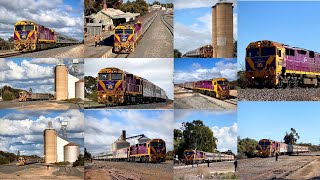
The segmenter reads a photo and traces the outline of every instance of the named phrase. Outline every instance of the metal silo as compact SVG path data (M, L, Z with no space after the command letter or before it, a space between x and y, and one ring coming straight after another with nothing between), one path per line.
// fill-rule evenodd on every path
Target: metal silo
M64 146L64 161L67 162L73 163L74 162L77 160L80 153L80 149L79 145L76 144L72 142Z
M232 3L228 2L218 2L215 6L211 7L214 9L211 11L216 13L211 16L217 20L214 21L216 21L212 26L212 34L216 36L211 38L214 40L217 42L213 42L213 46L216 50L216 56L214 57L221 58L231 58L234 56L233 39L233 8Z
M55 96L56 100L63 100L68 99L68 68L63 65L60 64L55 67Z
M84 99L84 80L79 80L78 82L77 80L75 87L76 85L75 90L75 97L77 98Z
M53 129L45 129L44 132L44 157L45 163L53 163L57 162L57 132Z

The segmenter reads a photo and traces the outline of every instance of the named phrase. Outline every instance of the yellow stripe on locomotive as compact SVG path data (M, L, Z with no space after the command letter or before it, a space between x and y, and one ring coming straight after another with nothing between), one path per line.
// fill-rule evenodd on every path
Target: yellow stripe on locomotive
M117 52L123 52L128 53L134 51L135 45L135 41L136 40L132 41L133 37L134 39L135 31L132 25L118 25L114 30L114 51Z

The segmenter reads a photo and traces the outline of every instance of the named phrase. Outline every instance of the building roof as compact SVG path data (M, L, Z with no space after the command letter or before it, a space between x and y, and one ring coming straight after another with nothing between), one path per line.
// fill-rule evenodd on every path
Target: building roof
M135 17L140 15L140 13L134 13L126 12L126 13L118 9L111 8L107 8L107 10L102 9L100 12L108 16L113 19L128 18L130 18Z
M71 142L66 145L64 146L80 146L78 144Z

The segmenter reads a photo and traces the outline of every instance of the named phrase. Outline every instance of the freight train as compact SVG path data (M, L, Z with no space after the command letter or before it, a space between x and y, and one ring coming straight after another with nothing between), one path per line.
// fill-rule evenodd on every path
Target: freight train
M112 67L108 68L104 68L100 70L98 74L97 87L98 91L97 95L98 103L109 105L114 104L118 105L121 104L134 103L132 104L139 103L166 102L167 101L167 97L166 93L163 89L152 83L146 79L124 71L117 68Z
M33 101L42 100L48 100L52 98L53 96L51 94L45 93L34 93L25 91L21 91L20 93L19 91L19 102Z
M287 45L267 40L260 41L252 42L246 47L245 70L245 76L249 82L249 87L271 87L281 88L302 86L317 87L320 85L320 53L313 51Z
M56 32L52 29L43 26L34 22L27 20L23 21L19 21L15 23L14 28L14 50L19 51L30 51L41 50L45 49L72 45L79 44L79 41L75 39Z
M114 46L113 51L117 53L129 53L134 51L135 50L135 46L137 43L142 33L142 24L139 20L137 23L133 23L128 25L121 25L117 26L114 30Z
M156 163L165 162L166 154L166 144L164 140L160 139L152 139L146 142L132 145L131 146L115 150L109 156L108 155L106 160L115 161L141 162L146 163L151 162Z
M212 45L207 45L203 46L194 50L190 51L189 51L184 55L185 57L202 58L212 58L213 54L213 49Z
M280 155L289 154L309 152L309 148L306 146L295 145L289 144L284 143L271 140L267 139L261 139L257 147L258 152L258 156L262 157L266 157L275 156L276 154Z
M233 161L234 159L234 155L230 154L217 153L213 153L196 150L189 149L184 151L184 160L183 160L186 165L189 164L194 164L210 162Z
M229 81L225 78L214 78L216 79L204 80L192 82L187 82L177 85L183 88L189 89L206 95L220 99L226 99L230 98L229 90L230 88L228 82Z

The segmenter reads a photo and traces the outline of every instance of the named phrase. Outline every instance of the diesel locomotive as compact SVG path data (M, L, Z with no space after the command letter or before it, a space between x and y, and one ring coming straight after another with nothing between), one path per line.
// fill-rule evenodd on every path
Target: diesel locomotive
M230 93L228 81L226 78L214 78L216 79L204 80L192 82L187 82L177 85L179 86L188 89L213 97L220 99L226 99L230 98Z
M188 149L184 151L184 159L183 159L185 164L191 164L195 163L196 164L200 163L213 162L229 161L233 161L234 159L234 155L229 154L217 153L213 153L196 150L190 149Z
M143 143L131 145L131 146L119 149L116 150L112 152L112 155L108 156L106 160L117 161L141 162L146 163L151 162L156 163L165 162L166 154L166 144L164 140L160 139L152 139L148 141Z
M196 57L201 58L212 58L213 54L213 49L212 45L207 45L203 46L194 50L190 51L189 51L184 55L187 57L198 58Z
M275 156L276 154L283 155L287 154L300 153L309 152L309 148L306 146L295 145L289 144L284 143L271 140L267 139L261 139L257 147L258 152L258 156L262 157L266 157Z
M113 51L117 53L129 53L134 51L135 50L135 46L142 33L142 23L139 21L136 23L125 25L121 25L117 26L114 30L114 47Z
M266 40L261 40L263 41L250 42L246 49L245 68L245 76L249 82L249 87L274 87L281 88L302 86L317 87L320 85L320 54L314 51L308 50L302 48L294 47L272 41Z
M15 23L14 28L14 50L19 51L30 51L41 50L45 49L72 45L79 44L79 41L75 39L56 32L52 29L43 26L34 22L27 20L23 21L19 21Z
M166 102L167 101L167 97L166 93L163 89L147 80L143 78L117 68L112 67L108 68L104 68L100 70L97 77L98 77L97 85L98 91L97 95L98 103L109 105L116 104L116 105L121 104L134 103L132 104L139 103Z

